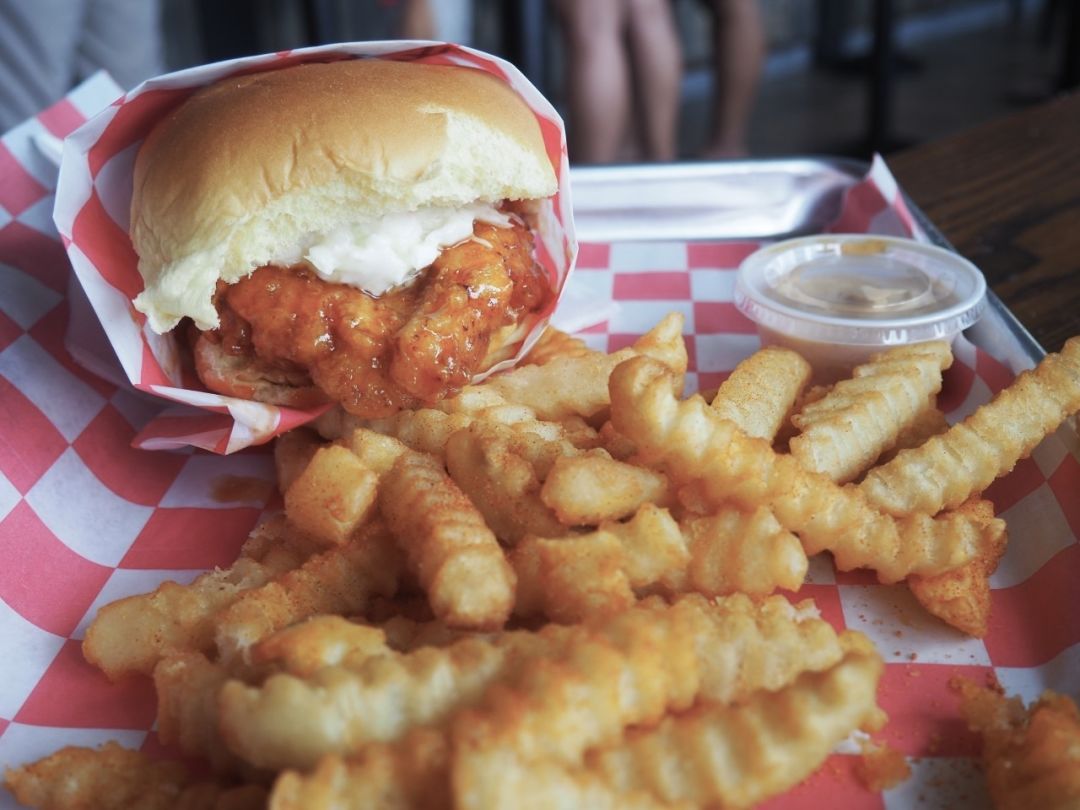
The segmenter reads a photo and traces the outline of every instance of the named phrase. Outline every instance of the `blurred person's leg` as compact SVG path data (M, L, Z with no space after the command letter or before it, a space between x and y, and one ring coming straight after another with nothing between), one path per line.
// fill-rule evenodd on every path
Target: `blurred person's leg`
M703 157L714 158L743 156L747 153L746 133L765 54L764 28L756 0L711 0L715 15L713 120L709 139L703 151Z
M639 90L638 98L644 130L643 135L645 154L649 160L675 160L677 148L677 134L682 68L682 52L673 12L669 0L629 0L628 28L635 70L634 75Z
M622 37L625 8L623 0L558 0L556 7L564 29L567 58L565 75L571 127L570 157L574 162L591 163L612 162L616 158L628 121L630 109L630 84L629 67Z
M438 39L435 16L429 0L404 0L401 22L400 33L401 38L407 39L428 40Z
M79 43L77 68L81 79L100 69L105 69L122 86L128 89L146 79L164 72L164 56L161 26L161 0L86 0L85 26Z
M84 18L84 3L77 0L0 0L0 132L4 131L62 98L70 88L76 73L75 64L77 44Z

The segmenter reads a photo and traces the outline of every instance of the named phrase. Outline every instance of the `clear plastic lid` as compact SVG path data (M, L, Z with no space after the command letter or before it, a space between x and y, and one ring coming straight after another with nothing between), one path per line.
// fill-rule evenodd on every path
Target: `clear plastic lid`
M805 340L831 343L888 346L952 337L978 320L985 307L985 278L972 263L951 251L905 239L860 235L821 235L780 242L763 248L746 259L739 269L735 292L735 306L761 327Z

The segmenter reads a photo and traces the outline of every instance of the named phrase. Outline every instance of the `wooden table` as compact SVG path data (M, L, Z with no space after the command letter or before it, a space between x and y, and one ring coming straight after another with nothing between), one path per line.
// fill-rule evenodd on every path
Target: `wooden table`
M1057 351L1068 337L1080 334L1080 93L1075 93L967 131L890 155L887 162L901 185L959 252L981 267L991 287L1047 351Z

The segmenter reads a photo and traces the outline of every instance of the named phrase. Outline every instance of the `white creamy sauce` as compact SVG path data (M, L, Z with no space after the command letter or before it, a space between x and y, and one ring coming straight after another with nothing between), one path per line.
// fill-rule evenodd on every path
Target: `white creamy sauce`
M431 264L443 249L469 238L476 220L504 228L511 224L511 215L500 212L493 205L477 203L459 208L423 208L413 212L393 213L376 218L364 218L326 233L311 235L302 245L275 258L275 263L289 264L304 260L325 280L354 286L374 296L379 296L394 288L412 281L422 269Z

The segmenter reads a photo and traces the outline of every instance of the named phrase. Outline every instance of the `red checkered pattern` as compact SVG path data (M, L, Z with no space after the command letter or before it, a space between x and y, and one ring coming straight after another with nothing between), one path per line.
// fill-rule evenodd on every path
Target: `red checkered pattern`
M67 268L56 239L5 208L0 218L0 391L5 410L0 455L0 635L6 655L0 657L0 769L41 757L66 744L96 745L110 738L158 756L164 753L153 732L153 694L146 678L111 684L82 660L78 643L98 607L119 597L152 589L164 579L188 581L204 568L228 563L268 502L220 502L215 495L223 481L256 478L272 489L273 469L267 454L247 452L222 457L198 451L145 452L130 445L149 426L186 422L191 413L159 414L159 401L103 381L74 364L59 337L77 321L67 294ZM883 736L911 760L914 777L884 795L867 792L852 777L854 747L845 745L818 774L768 808L820 807L825 794L830 806L848 808L983 807L987 797L972 759L977 743L958 721L947 681L957 674L981 679L992 673L1009 689L1031 699L1048 686L1078 697L1080 662L1080 614L1075 610L1074 583L1080 579L1080 463L1070 450L1077 437L1064 429L990 490L1015 539L993 580L993 618L986 640L969 640L927 616L903 586L881 586L866 572L837 574L825 557L813 559L808 582L796 598L814 598L822 615L838 627L858 628L873 639L888 663L879 698L892 719ZM620 243L582 246L573 285L596 300L618 300L617 314L582 333L591 345L608 350L626 345L672 308L684 312L691 359L690 388L714 386L759 345L755 331L731 305L735 268L756 244ZM29 143L30 131L62 132L78 123L77 105L67 102L4 138L0 189L23 212L36 210L50 194L51 181ZM1009 381L1013 372L962 338L942 398L953 418L965 414ZM889 233L916 233L883 164L852 189L840 222ZM207 423L215 442L229 436ZM11 797L0 793L0 808L14 807Z

